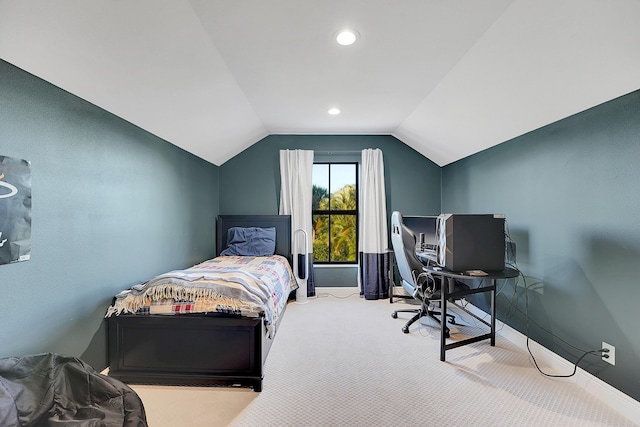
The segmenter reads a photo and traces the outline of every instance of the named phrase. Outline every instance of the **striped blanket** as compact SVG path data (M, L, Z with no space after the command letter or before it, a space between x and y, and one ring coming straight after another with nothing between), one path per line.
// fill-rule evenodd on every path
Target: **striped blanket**
M275 255L270 257L225 256L212 259L184 270L176 270L163 274L116 295L114 303L107 311L106 317L123 313L144 314L175 314L216 312L217 313L236 314L247 317L264 316L268 331L273 333L273 327L283 310L290 292L298 287L287 260L283 256Z

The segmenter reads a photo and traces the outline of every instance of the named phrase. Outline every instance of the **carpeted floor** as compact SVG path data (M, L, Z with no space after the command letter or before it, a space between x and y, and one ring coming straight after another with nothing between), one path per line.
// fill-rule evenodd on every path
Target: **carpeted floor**
M499 336L494 348L485 341L447 351L447 362L439 362L439 330L434 323L414 324L410 334L403 334L400 329L410 315L406 314L392 320L391 311L409 304L402 302L389 304L388 300L365 301L351 288L318 288L318 297L305 304L290 303L266 363L263 390L260 394L247 389L183 387L133 386L144 402L150 426L424 426L637 426L569 381L542 377L531 364L527 353ZM478 326L470 316L458 319L469 326L459 326L451 338L462 336Z

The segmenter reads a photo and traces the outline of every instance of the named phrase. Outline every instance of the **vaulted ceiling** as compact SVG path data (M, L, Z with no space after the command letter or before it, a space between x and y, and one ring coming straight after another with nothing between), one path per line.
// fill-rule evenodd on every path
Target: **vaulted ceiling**
M0 57L218 166L269 134L390 134L442 166L583 110L640 88L640 0L140 0L0 0ZM348 26L360 33L355 45L341 46L334 42L335 33ZM329 107L341 108L338 116L327 115Z

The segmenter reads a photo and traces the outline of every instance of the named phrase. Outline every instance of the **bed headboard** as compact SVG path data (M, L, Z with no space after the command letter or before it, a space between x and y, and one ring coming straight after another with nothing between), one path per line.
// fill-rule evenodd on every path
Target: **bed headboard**
M219 255L227 246L227 233L230 227L276 227L276 242L275 253L284 256L291 262L292 258L291 249L291 215L219 215L217 219L216 238L216 255Z

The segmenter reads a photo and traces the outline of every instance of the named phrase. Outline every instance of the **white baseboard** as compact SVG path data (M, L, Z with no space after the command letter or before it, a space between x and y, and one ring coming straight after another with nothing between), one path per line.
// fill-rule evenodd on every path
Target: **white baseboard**
M315 299L328 296L342 297L346 297L359 294L360 292L358 287L353 286L351 287L316 287L316 297L309 297L309 299Z
M640 402L634 399L586 371L578 367L574 376L565 379L580 387L633 422L640 420ZM543 363L558 373L572 372L575 365L536 342L530 339L529 346L537 361ZM497 334L526 351L527 336L496 319ZM487 313L468 303L465 308L479 317L487 317Z

